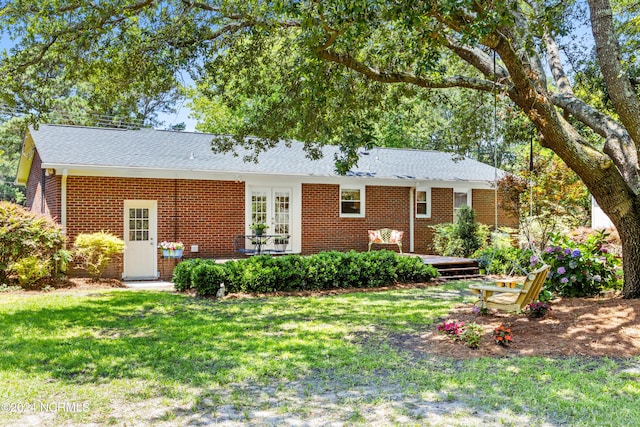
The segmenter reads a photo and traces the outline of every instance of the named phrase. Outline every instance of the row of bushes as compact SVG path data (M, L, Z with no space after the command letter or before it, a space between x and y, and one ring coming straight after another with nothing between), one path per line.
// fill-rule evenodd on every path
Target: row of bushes
M402 256L390 251L358 252L341 252L331 251L309 256L287 255L279 257L258 256L217 265L214 260L193 259L180 262L174 270L173 281L178 292L193 289L201 296L215 295L223 282L227 292L261 293L268 292L313 290L347 288L367 288L383 286L398 282L425 282L437 277L438 273L434 267L427 265L418 257Z
M72 251L65 249L66 238L61 227L49 218L32 213L20 206L9 202L0 202L0 286L14 282L25 288L34 288L42 285L47 279L55 279L64 273L73 258L77 261L79 267L87 269L90 276L96 280L100 278L113 254L122 253L124 249L124 242L112 234L101 232L90 234L81 234L76 237Z

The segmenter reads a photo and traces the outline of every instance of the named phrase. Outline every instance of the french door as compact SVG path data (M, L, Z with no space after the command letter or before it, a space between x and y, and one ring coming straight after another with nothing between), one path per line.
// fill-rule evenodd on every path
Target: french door
M269 227L264 233L271 235L291 235L292 217L291 212L291 201L292 189L284 187L252 187L250 190L250 212L249 221L247 228L252 224L259 223L266 223ZM251 234L249 230L247 234Z

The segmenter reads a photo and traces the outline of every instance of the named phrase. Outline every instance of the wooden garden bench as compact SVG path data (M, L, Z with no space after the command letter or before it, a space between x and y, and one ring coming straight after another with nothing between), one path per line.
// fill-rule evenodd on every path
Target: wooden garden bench
M495 284L503 286L472 284L469 287L471 291L479 295L479 301L480 307L511 311L523 310L527 304L537 301L550 269L549 265L543 265L542 267L528 274L521 287L504 287L504 283L508 286L510 282L500 281ZM517 285L516 281L511 280L511 282Z
M399 248L400 253L402 253L402 243L403 231L394 230L387 228L383 228L378 230L368 230L369 241L368 248L370 252L372 244L397 244Z

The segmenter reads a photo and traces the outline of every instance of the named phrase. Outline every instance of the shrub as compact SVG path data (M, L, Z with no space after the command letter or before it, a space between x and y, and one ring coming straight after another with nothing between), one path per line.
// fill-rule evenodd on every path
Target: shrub
M179 262L174 269L173 274L172 280L177 291L182 292L193 288L193 283L191 277L193 268L201 263L210 262L214 262L200 259L190 259L192 260Z
M563 296L579 297L596 295L605 289L620 289L621 281L616 273L621 261L609 253L604 246L606 242L607 232L601 230L595 232L585 239L583 243L572 242L567 236L559 235L553 235L550 240L551 245L543 251L542 260L532 260L534 265L542 261L551 266L550 274L546 282L545 289Z
M79 234L74 241L75 254L80 263L80 267L86 269L93 280L97 281L101 278L104 271L113 256L124 252L125 245L123 240L112 234L103 231L90 234Z
M493 246L480 249L473 254L473 258L477 259L479 268L488 274L508 274L515 270L520 273L528 271L530 269L533 252L530 250L525 250L513 247L495 247Z
M223 267L214 263L199 263L194 266L191 272L191 281L196 292L201 296L215 296L222 283L224 283L225 275L225 271Z
M60 227L51 219L29 212L22 207L9 202L2 201L0 205L0 283L7 282L10 276L16 276L16 268L24 273L22 280L29 280L22 266L31 263L36 259L42 263L38 269L39 273L31 277L37 277L44 272L40 267L49 265L44 277L54 275L63 265L55 260L54 258L63 247L65 242L65 237ZM20 261L25 258L33 258L29 261Z
M216 293L220 283L224 280L226 291L233 292L262 293L280 291L293 291L331 289L353 287L362 288L388 285L398 280L405 282L417 281L424 282L438 276L435 267L425 265L420 258L414 257L402 256L390 251L379 251L360 253L353 251L344 253L332 251L309 256L287 255L279 257L263 256L256 256L242 260L230 261L212 268L213 262L201 260L187 260L180 263L174 271L174 281L177 290L182 291L192 288L200 295L211 295Z
M411 283L426 282L437 276L437 270L433 266L425 264L420 257L406 256L404 257L397 257L396 262L396 268L397 280L402 283Z
M476 222L475 217L475 212L469 207L465 206L458 211L458 215L455 223L448 223L431 226L435 231L433 239L435 251L444 256L452 256L469 257L485 243L489 235L489 230L487 226Z
M10 270L16 274L19 283L21 287L26 288L30 287L45 278L50 276L52 270L51 261L49 260L42 260L35 256L28 256L21 259L10 266Z

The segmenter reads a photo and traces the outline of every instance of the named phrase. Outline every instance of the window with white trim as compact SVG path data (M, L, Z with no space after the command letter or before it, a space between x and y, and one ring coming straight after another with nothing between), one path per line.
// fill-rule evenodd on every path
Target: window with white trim
M363 186L346 185L340 187L340 217L365 217L365 187Z
M454 220L457 218L458 212L462 207L467 206L471 207L471 190L454 190Z
M415 212L417 218L431 218L431 189L427 187L418 187L415 191Z

